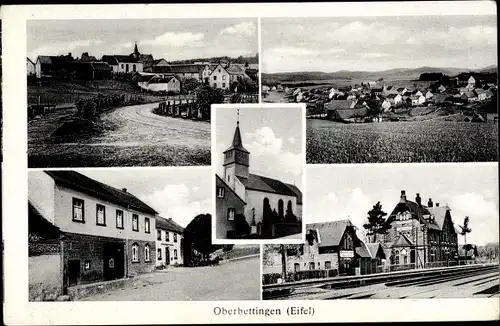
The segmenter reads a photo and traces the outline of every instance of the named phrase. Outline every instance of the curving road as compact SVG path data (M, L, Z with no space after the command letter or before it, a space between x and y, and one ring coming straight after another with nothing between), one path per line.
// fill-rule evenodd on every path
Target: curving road
M51 133L60 126L63 120L71 117L71 112L61 112L45 116L29 125L28 131L29 139L29 167L77 167L142 166L197 165L210 165L210 123L156 115L152 111L158 103L145 104L118 108L102 115L103 124L109 126L103 134L74 142L56 143L51 140Z

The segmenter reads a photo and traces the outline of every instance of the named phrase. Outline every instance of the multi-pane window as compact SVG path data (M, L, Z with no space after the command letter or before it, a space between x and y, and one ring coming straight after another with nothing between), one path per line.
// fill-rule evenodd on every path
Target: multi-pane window
M161 248L158 248L157 251L157 258L158 260L162 260L162 252Z
M325 269L331 269L331 262L329 261L325 261Z
M217 76L214 76L213 80L217 80Z
M84 270L90 270L91 268L91 264L90 260L85 260L84 266Z
M226 83L222 83L222 88L225 88L226 87Z
M100 204L96 204L96 224L99 225L105 226L106 225L105 216L105 206Z
M73 221L82 222L84 222L84 201L80 199L76 198L73 198Z
M227 218L229 221L233 221L234 219L235 209L233 208L228 208Z
M169 239L169 231L165 231L165 236L166 234L165 238L168 243Z
M225 189L222 187L217 187L217 197L219 198L223 198L224 196Z
M124 228L123 223L123 211L119 210L116 210L116 228L122 229Z
M177 242L177 234L175 233L174 232L173 237L174 242Z
M134 243L132 246L132 261L135 262L139 262L139 247L137 243Z
M132 214L132 230L135 231L139 231L138 220L138 215L136 214Z
M145 233L150 233L150 219L147 217L145 217Z
M146 261L150 261L150 246L147 244L146 243L144 250L144 258L145 256L144 260Z
M157 230L157 240L161 240L161 230Z
M177 255L177 249L174 249L174 259L176 260L178 258Z

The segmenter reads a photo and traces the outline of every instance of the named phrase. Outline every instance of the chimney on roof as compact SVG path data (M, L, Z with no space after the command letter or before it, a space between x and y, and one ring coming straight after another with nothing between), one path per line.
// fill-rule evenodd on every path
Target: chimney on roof
M431 198L429 198L428 205L428 207L433 207L433 202Z
M127 192L127 188L122 188L123 193L124 192Z
M401 190L401 194L400 198L403 200L406 200L406 194L405 190Z
M438 202L434 205L437 207L439 207L439 203Z
M415 200L417 204L421 207L422 206L421 202L421 198L418 192L416 195L416 196Z

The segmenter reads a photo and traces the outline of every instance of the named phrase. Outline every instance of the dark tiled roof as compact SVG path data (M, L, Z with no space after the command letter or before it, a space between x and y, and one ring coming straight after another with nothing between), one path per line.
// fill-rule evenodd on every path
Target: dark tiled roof
M231 75L244 75L245 73L244 69L241 67L237 65L231 65L228 67L224 69Z
M333 100L328 103L327 104L327 110L336 110L349 109L353 108L356 103L356 101L352 100Z
M133 56L129 55L114 55L114 56L118 62L135 63L139 62Z
M386 257L385 253L380 243L376 242L378 243L367 243L366 245L369 251L372 258L376 258L378 253L381 252L383 256L382 259L385 259Z
M153 84L166 83L171 82L169 81L177 77L173 76L154 76L149 82Z
M356 247L355 250L356 253L359 257L364 258L372 258L372 256L366 244L362 241L360 241L360 246Z
M246 189L254 190L285 195L292 196L296 197L296 195L287 185L282 182L278 180L266 177L253 174L249 174L249 178L245 178L237 177L242 182Z
M43 64L52 64L52 59L51 61L52 57L50 56L46 56L40 55L39 57L38 55L38 60Z
M294 192L297 198L297 204L301 205L302 203L302 193L299 188L294 185L288 184L286 184L288 188Z
M203 69L204 65L196 64L187 64L183 65L173 65L169 66L170 68L170 72L177 73L198 73Z
M249 153L243 146L242 143L241 135L239 127L239 122L238 122L236 127L235 130L232 143L230 147L223 152L225 153L233 149L237 149L244 152Z
M74 171L45 171L48 175L52 177L57 184L61 184L65 186L111 202L119 204L147 214L156 214L156 211L133 195L128 192L123 191L92 179L84 175Z
M111 55L103 55L102 59L100 59L104 62L106 62L110 65L118 65L118 61L116 60L115 56Z
M156 218L156 228L158 229L162 229L179 233L183 234L184 228L179 225L174 221L170 218L168 219L158 216Z
M413 243L405 234L401 233L397 239L393 242L392 247L406 247L415 245Z
M92 62L91 65L94 70L99 71L111 71L112 69L110 65L108 63L104 62Z
M45 239L57 239L60 234L60 229L43 216L35 207L29 200L28 203L28 223L29 233L33 233Z
M320 247L338 246L348 226L349 227L354 227L350 220L341 220L337 221L328 222L320 223L315 223L307 224L306 228L316 230L319 234L320 241L319 246Z

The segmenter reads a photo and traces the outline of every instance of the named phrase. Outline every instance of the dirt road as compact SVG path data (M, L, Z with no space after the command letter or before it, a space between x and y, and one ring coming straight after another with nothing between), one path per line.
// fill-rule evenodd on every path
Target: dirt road
M103 122L115 124L117 127L101 135L77 142L71 143L55 143L50 140L50 134L60 123L61 115L47 116L31 123L28 128L29 150L29 167L60 167L135 166L188 165L210 165L210 123L156 115L151 111L159 104L153 103L148 104L123 107L112 110L102 116Z

